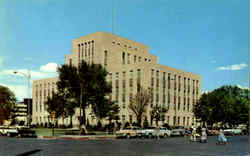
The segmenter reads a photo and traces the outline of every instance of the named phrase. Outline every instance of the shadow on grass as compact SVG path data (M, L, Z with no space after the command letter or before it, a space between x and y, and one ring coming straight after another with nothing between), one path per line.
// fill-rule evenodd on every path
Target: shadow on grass
M16 155L17 156L28 156L38 152L43 151L41 149L37 149L35 150L34 150L26 152Z

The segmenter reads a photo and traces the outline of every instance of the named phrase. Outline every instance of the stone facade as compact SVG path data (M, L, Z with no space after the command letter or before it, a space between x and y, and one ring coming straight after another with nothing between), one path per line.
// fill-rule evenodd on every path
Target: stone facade
M77 66L81 60L87 61L85 62L102 64L106 68L109 73L106 80L112 83L112 100L116 100L120 107L120 118L122 123L135 121L135 117L128 107L130 97L136 94L137 90L137 84L139 83L145 88L149 87L153 89L153 102L149 105L146 117L150 123L154 124L150 116L151 107L156 105L168 107L169 111L165 114L164 123L168 123L170 125L181 125L189 128L194 121L192 110L194 105L200 97L201 83L201 76L199 75L158 64L158 57L150 54L148 46L143 44L101 31L82 37L72 40L72 54L66 55L66 64L72 64ZM59 78L51 78L49 79L37 80L33 82L33 113L33 123L40 123L48 122L48 114L44 105L46 98L51 95L53 91L56 91L56 82ZM94 118L92 119L88 117L90 121L94 122ZM66 119L65 124L67 124L69 119ZM77 115L76 113L75 119L77 119Z

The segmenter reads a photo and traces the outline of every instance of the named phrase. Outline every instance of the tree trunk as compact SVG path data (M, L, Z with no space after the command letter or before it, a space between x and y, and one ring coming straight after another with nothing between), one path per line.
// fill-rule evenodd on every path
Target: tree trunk
M71 114L70 116L70 127L72 128L73 127L73 123L72 118L73 118Z
M142 127L141 124L142 119L141 116L137 116L137 124L141 127Z

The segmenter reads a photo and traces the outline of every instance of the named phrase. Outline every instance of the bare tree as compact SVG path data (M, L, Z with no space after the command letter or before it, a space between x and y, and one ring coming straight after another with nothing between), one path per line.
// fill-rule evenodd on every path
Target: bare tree
M141 126L142 120L143 115L146 113L147 107L151 101L152 97L152 92L150 88L146 89L145 90L142 86L138 85L138 90L136 94L130 98L130 101L129 108L135 115L137 120L137 124L140 126Z

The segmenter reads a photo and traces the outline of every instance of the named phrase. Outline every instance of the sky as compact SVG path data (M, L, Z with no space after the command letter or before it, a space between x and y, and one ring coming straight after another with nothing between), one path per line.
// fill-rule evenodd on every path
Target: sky
M249 30L250 22L249 18L250 10L248 0L134 0L113 0L114 12L114 34L139 42L146 44L150 47L150 52L159 57L159 63L165 65L197 74L201 75L202 79L202 92L207 91L211 91L224 85L236 85L249 88ZM31 80L53 77L57 75L56 68L65 62L65 55L72 53L72 40L76 38L100 31L112 32L112 0L90 0L92 1L78 0L0 0L0 84L9 87L15 94L19 101L26 97L31 97L31 88L28 93L27 82L27 76L31 75ZM16 70L20 74L13 74Z

